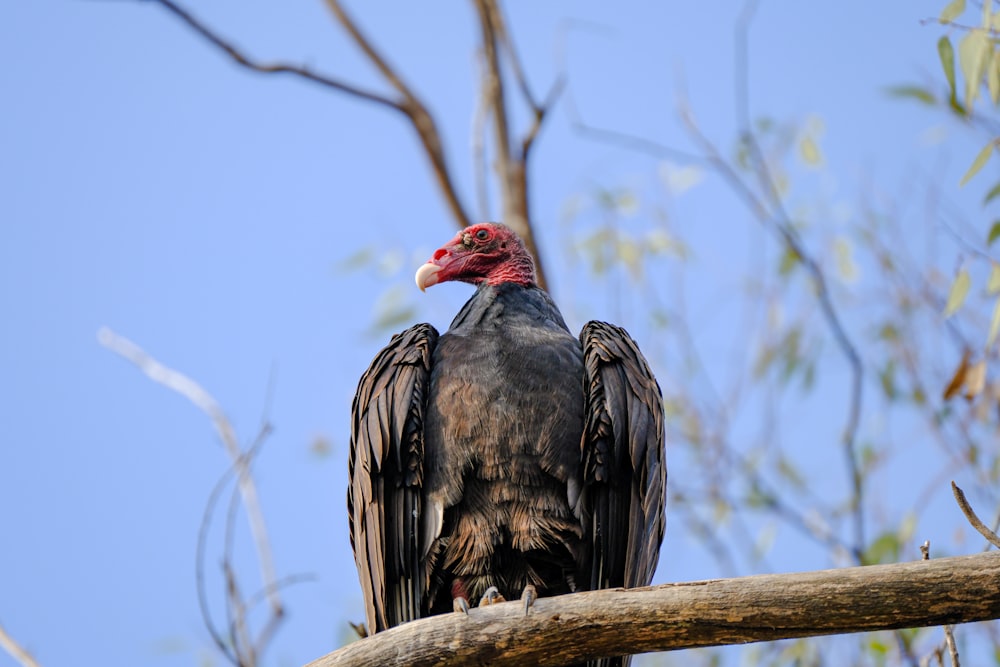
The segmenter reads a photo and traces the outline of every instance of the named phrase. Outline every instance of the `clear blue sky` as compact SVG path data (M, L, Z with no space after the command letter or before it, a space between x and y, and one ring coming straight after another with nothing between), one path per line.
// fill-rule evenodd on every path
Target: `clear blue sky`
M228 463L206 417L97 344L98 328L107 325L202 384L222 403L245 442L253 437L266 407L275 430L257 463L257 478L280 572L316 577L284 591L290 614L268 656L267 665L300 665L339 646L346 621L364 617L348 540L344 505L349 407L356 380L389 334L372 332L373 304L392 284L442 330L469 290L445 285L424 296L408 290L413 269L455 231L410 129L391 113L287 78L256 76L232 64L153 2L36 0L0 6L0 293L0 621L46 665L189 665L210 648L198 614L193 576L195 538L208 494ZM850 191L867 171L891 189L943 162L953 183L978 147L956 135L948 150L925 142L934 115L885 97L884 86L938 76L934 45L940 30L918 22L939 12L942 1L823 3L764 0L752 34L753 110L784 119L823 114L825 156ZM559 70L561 40L575 101L589 121L686 147L673 107L678 72L683 71L691 101L706 130L721 143L732 139L732 22L741 3L554 2L510 4L513 28L536 90L544 90ZM474 204L468 140L475 99L474 19L465 3L380 3L349 3L356 17L437 114L465 199ZM201 18L261 59L285 59L385 90L355 53L318 0L277 3L207 0L189 4ZM538 144L534 201L544 246L559 270L560 212L573 195L656 171L653 161L577 137L560 106ZM677 211L694 222L693 239L710 238L716 221L748 216L731 198L707 195ZM719 576L709 560L675 546L662 558L658 581ZM344 273L337 265L366 246L398 256L398 268ZM553 296L576 305L589 291L586 283L569 284L555 274ZM831 564L790 554L795 570ZM333 444L325 458L310 451L317 437ZM611 319L598 299L587 313ZM673 545L693 542L667 530ZM726 255L707 245L701 256Z

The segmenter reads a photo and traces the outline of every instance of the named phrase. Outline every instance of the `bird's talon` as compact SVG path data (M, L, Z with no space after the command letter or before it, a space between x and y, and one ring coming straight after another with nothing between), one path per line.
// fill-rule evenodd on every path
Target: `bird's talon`
M531 607L537 598L537 590L533 585L529 584L525 586L525 587L522 593L521 598L524 608L524 615L527 616Z
M467 600L463 597L460 596L453 599L453 610L468 615L469 611L469 605Z
M480 601L479 606L487 606L507 601L499 592L496 586L490 586L486 591Z

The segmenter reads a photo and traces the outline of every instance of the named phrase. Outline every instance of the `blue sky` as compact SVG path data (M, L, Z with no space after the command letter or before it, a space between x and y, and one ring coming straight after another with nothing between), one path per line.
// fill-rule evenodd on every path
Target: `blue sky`
M363 618L347 533L344 503L349 406L356 381L389 332L370 330L380 296L391 286L442 330L469 292L464 286L445 285L422 296L409 289L412 270L455 231L411 130L393 113L284 77L262 77L237 68L152 2L37 0L0 6L2 121L0 125L0 425L0 621L45 664L184 665L210 649L199 618L193 578L194 543L207 496L228 462L204 415L97 344L97 331L104 325L135 341L161 361L195 378L221 402L245 442L253 439L265 411L275 428L255 467L279 571L315 577L284 591L290 614L267 658L270 665L300 665L339 646L346 621ZM937 167L954 184L979 146L957 133L944 148L927 140L935 115L885 96L885 86L936 77L936 29L919 23L940 10L940 2L818 3L764 0L753 29L750 71L754 112L798 120L819 112L825 123L823 154L841 181L815 186L849 191L868 173L892 190ZM542 92L566 63L573 99L588 121L688 148L673 107L679 72L705 131L720 143L732 138L732 23L741 3L561 2L510 3L511 23L535 88ZM473 205L470 126L475 103L474 18L466 4L351 2L353 14L436 113L463 196ZM577 328L586 316L611 317L605 297L586 298L592 287L560 277L565 203L599 185L645 183L656 161L579 137L561 105L542 134L534 164L534 204L544 250L552 255L553 293ZM209 0L190 5L200 17L256 57L305 63L353 82L385 90L318 1L274 3ZM733 199L707 194L671 205L695 242L711 238L719 221L748 215ZM708 559L673 551L661 564L658 581L719 576ZM396 258L383 267L346 272L341 263L365 247ZM700 254L713 271L725 271L729 250L706 243ZM822 559L790 556L796 570L828 566ZM331 442L329 456L312 452L317 437Z

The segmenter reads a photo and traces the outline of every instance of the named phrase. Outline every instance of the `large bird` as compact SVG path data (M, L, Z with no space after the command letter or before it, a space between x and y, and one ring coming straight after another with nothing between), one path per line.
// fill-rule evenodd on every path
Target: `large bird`
M666 475L661 391L642 354L624 329L598 321L587 322L578 339L571 335L555 303L536 283L533 260L519 237L505 225L482 222L461 231L416 272L420 290L445 281L461 281L478 286L443 336L428 324L418 324L394 336L362 375L353 404L348 500L351 540L364 596L368 633L378 632L404 622L494 599L555 595L584 590L648 585L653 576L663 535Z

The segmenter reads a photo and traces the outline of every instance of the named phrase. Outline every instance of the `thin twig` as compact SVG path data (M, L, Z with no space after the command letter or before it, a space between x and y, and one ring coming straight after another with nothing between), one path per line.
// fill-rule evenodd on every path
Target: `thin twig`
M953 667L960 667L960 661L957 646L954 635L953 628L951 625L945 625L944 628L945 642L947 646Z
M226 593L225 598L227 623L229 640L238 658L238 667L253 667L257 661L250 633L246 606L243 599L238 575L234 566L234 549L236 516L240 503L239 487L235 487L230 494L224 529L224 542L222 564Z
M960 667L960 663L959 656L952 625L947 624L943 626L945 640L944 644L948 649L951 659L953 667ZM923 561L930 561L930 540L925 540L920 549ZM937 657L939 664L943 666L943 655L944 647L938 646L934 651L933 655ZM906 644L903 640L903 636L898 630L896 634L899 639L901 648L906 648ZM914 658L911 653L907 650L908 655Z
M566 109L570 119L571 127L583 136L662 160L672 160L681 163L715 167L706 157L663 144L645 137L613 129L594 126L587 123L578 112L573 96L567 91L566 98Z
M494 17L494 26L499 42L506 52L516 81L522 95L529 106L536 111L541 107L532 91L519 55L507 26L508 22L501 8L496 5Z
M532 123L521 142L521 161L526 163L530 155L531 150L549 111L555 104L565 88L567 79L561 74L553 84L541 106L533 107L533 118Z
M197 538L195 570L196 585L200 612L205 626L219 651L233 664L239 664L239 660L232 645L216 626L209 607L204 574L208 533L215 507L219 497L236 470L235 466L231 466L224 473L213 488L205 507Z
M199 35L224 52L235 62L253 71L266 74L289 74L337 91L393 110L405 115L418 135L444 197L459 227L464 228L471 222L459 197L448 167L439 133L433 118L421 102L374 48L352 20L344 11L337 0L324 0L357 44L387 80L403 98L399 100L368 90L329 75L316 73L305 66L286 63L262 63L247 55L172 0L153 0L179 18Z
M160 363L133 342L103 326L98 333L98 340L105 347L121 356L135 365L152 380L184 396L210 418L232 461L238 472L238 482L258 557L263 585L267 587L277 580L266 526L257 495L256 486L249 472L249 467L230 421L214 398L195 381L183 374ZM273 610L280 613L282 604L276 590L269 600Z
M678 105L680 116L701 149L702 154L694 154L639 136L616 130L591 126L583 121L577 111L572 96L567 92L567 108L573 128L585 136L658 158L704 165L719 173L737 195L741 197L760 222L770 227L800 262L814 283L822 315L851 369L850 397L843 440L853 494L852 513L854 520L854 543L850 548L853 558L860 563L865 542L863 507L863 477L857 460L856 445L863 395L863 368L860 355L845 328L835 306L823 271L819 264L808 252L784 209L776 184L749 124L749 106L745 65L748 61L746 34L759 0L749 0L741 13L736 32L737 45L736 54L738 75L736 81L738 107L743 118L744 134L757 165L756 171L767 200L762 200L721 154L695 123L692 113L683 100Z
M852 377L847 417L843 435L843 444L852 490L852 513L854 521L854 556L860 564L865 542L863 503L864 497L864 480L859 465L856 447L863 393L863 370L860 355L845 329L833 302L824 272L817 261L807 251L784 208L782 197L750 122L749 81L749 52L748 39L750 26L755 16L759 0L747 0L735 27L736 90L743 135L753 156L760 185L770 201L772 213L765 219L801 263L813 281L823 316L850 368Z
M1000 537L986 526L979 518L969 504L963 491L952 480L952 487L953 493L957 502L970 524L992 545L1000 549Z
M209 608L204 574L208 534L218 501L230 480L242 467L251 465L272 430L265 418L254 441L242 456L242 460L226 469L213 488L206 503L198 534L196 550L196 577L199 606L203 621L210 635L222 654L235 665L243 665L237 645L223 635L214 622ZM255 651L258 656L263 652L263 636L274 634L270 626L284 618L272 609L267 626L259 635ZM223 568L227 567L233 561L227 550L223 558ZM246 603L246 607L255 606L259 602L256 595ZM278 582L272 582L271 586L281 588ZM231 617L230 609L227 603L227 616ZM264 587L263 592L269 592L273 589Z
M259 561L264 589L269 591L268 599L272 618L283 618L283 605L278 594L269 540L257 497L255 484L249 470L249 460L258 449L268 429L266 424L254 445L246 452L242 451L230 422L215 399L196 382L179 372L163 365L132 342L103 327L97 335L100 343L134 364L150 378L187 398L211 419L232 461L232 466L223 479L225 480L231 472L237 476L237 490L246 510ZM253 666L256 661L254 644L249 637L242 603L237 597L234 605L233 595L239 595L228 552L223 564L227 586L227 611L231 615L229 639L224 638L212 621L205 594L203 569L204 549L210 514L223 484L219 483L212 493L199 535L196 573L201 611L210 634L220 651L237 666Z
M40 667L40 663L8 633L1 623L0 626L0 647L23 667Z
M226 53L236 63L253 71L266 74L289 74L361 99L405 113L406 111L400 103L385 96L343 81L328 75L313 72L306 66L287 63L262 63L247 55L195 17L187 10L171 0L154 0L181 20L210 43Z
M494 2L493 6L494 30L500 43L507 55L514 77L522 96L532 112L532 123L528 131L522 139L520 161L526 163L532 146L544 122L546 114L555 104L565 87L566 81L566 74L560 74L553 83L543 101L539 103L531 88L519 55L510 32L507 27L508 22L504 13L498 4Z
M237 657L236 667L256 667L256 657L253 652L253 643L250 637L246 611L235 571L230 561L224 560L222 564L226 587L226 603L228 636Z

